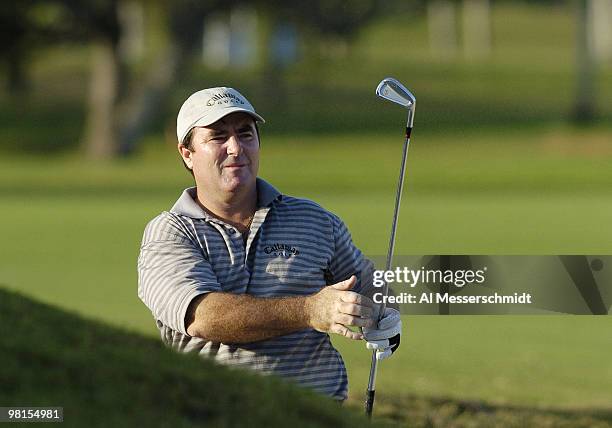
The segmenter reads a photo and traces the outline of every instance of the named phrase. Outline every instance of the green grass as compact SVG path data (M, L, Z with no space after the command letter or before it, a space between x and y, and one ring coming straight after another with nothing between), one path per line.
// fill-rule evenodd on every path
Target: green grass
M378 380L378 413L402 421L409 421L411 426L426 427L437 421L435 426L552 426L575 427L612 426L612 408L610 400L612 385L612 363L608 357L612 349L612 343L607 339L612 323L609 317L515 316L404 316L404 333L401 347L393 357L380 365ZM349 381L352 386L349 403L357 407L362 402L369 371L369 362L362 343L350 342L337 338L334 342L350 368Z
M295 426L363 426L367 421L358 415L361 396L354 389L347 406L341 408L327 400L274 379L225 368L193 356L176 354L162 346L159 340L131 333L42 304L0 288L0 320L10 333L0 344L0 377L3 381L0 400L6 406L63 406L65 426L229 426L242 426L246 419L250 426L284 426L289 422ZM612 427L612 411L606 398L612 375L607 349L600 345L610 326L608 319L595 325L590 318L538 317L422 317L404 317L407 325L404 344L393 358L384 362L379 373L376 415L377 422L394 420L414 427L441 426L517 426ZM365 383L368 359L362 344L336 339L336 343L350 367L350 381L354 384ZM465 330L488 340L475 343L465 340ZM602 353L588 352L596 346Z
M136 297L136 261L142 230L149 219L170 206L190 181L173 148L174 112L183 95L202 85L229 84L244 90L268 120L263 129L261 175L288 194L312 198L345 219L357 244L370 256L381 256L386 250L401 148L404 111L373 96L375 84L388 74L400 78L417 95L418 103L395 253L399 254L612 254L612 234L607 226L612 213L612 129L611 124L612 68L602 63L595 81L600 120L592 127L577 128L566 125L574 93L574 20L572 8L496 3L493 9L494 50L490 58L474 62L459 56L453 60L439 60L428 49L426 20L421 16L390 16L374 23L362 32L345 56L307 58L284 72L285 95L266 89L260 70L214 72L199 65L175 87L137 157L106 163L87 162L77 155L87 91L88 52L83 46L59 46L35 56L32 65L33 92L19 102L0 92L0 209L4 220L0 224L0 283L49 303L157 338L151 314ZM512 426L586 426L609 422L611 378L607 317L419 317L407 317L407 333L400 353L384 365L379 378L380 409L389 415L417 426L474 424ZM357 403L365 386L369 359L361 345L337 341L349 364L352 403ZM602 422L590 419L599 409L604 413ZM475 409L464 400L477 400ZM589 414L583 422L581 410Z
M612 252L612 235L603 227L612 212L609 184L612 180L612 153L598 143L610 135L605 129L582 133L552 129L538 133L506 135L486 134L463 135L463 139L415 136L409 159L407 180L398 233L396 254L606 254ZM4 220L0 225L0 234L9 245L0 246L0 279L13 287L38 295L49 301L138 328L148 325L148 316L135 296L136 260L142 231L147 221L170 206L190 180L170 147L156 148L140 158L99 165L74 158L49 160L40 158L16 158L0 160L0 206ZM336 138L301 137L298 142L277 137L267 139L262 149L262 175L289 194L310 197L341 216L349 226L356 243L370 256L383 255L386 249L400 149L394 136L382 136L372 143L369 136L340 136ZM567 141L580 138L581 148L568 149ZM111 317L100 301L108 302L114 313Z
M478 133L458 139L439 136L415 137L409 160L408 178L399 231L397 254L512 254L611 253L612 241L603 226L612 213L609 188L612 155L599 143L609 135L606 129L583 132L554 128L537 132L505 135ZM171 147L159 147L140 158L105 164L95 164L71 157L53 160L17 158L0 161L0 205L5 221L0 224L0 234L10 245L0 246L0 281L43 300L157 338L152 316L136 296L136 259L142 231L146 221L171 205L182 188L191 183ZM401 400L421 403L435 413L445 406L435 400L447 399L461 408L461 400L478 400L504 413L504 406L523 406L527 412L588 412L609 410L609 393L612 383L606 338L611 323L607 317L417 317L407 317L405 338L400 353L383 365L378 382L384 414L393 416L420 411L403 405ZM274 136L266 140L262 154L262 175L288 193L311 197L343 217L350 227L356 242L371 256L385 253L400 148L396 136L380 136L374 144L367 135L331 138L301 137L298 142ZM348 362L352 404L357 405L367 378L369 357L362 345L336 340ZM581 148L568 145L569 140L580 137ZM521 174L511 174L518 164Z
M609 392L612 388L612 362L609 357L612 347L612 343L607 339L612 323L611 317L563 316L404 316L404 333L400 350L390 359L382 363L379 375L380 393L388 398L404 394L430 398L443 397L456 400L481 401L496 405L512 405L537 408L572 409L605 409L612 411ZM351 400L361 400L368 376L369 363L362 343L338 339L333 342L339 348L350 367Z
M159 341L112 328L33 301L0 288L0 319L7 334L0 343L0 377L2 381L0 400L3 406L60 406L64 408L64 426L74 427L143 426L159 427L234 426L284 427L288 423L301 427L324 426L360 426L368 423L365 417L314 394L272 378L221 367L192 355L180 355L163 347Z

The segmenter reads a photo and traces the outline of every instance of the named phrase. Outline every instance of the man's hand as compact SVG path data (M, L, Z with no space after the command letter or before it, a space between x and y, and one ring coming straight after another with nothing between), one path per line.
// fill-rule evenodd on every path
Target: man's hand
M376 325L373 317L375 305L370 299L355 292L349 291L356 284L356 279L354 275L347 280L325 287L317 293L307 298L306 307L310 326L318 331L326 333L335 333L351 339L359 340L364 337L362 333L351 331L349 326L370 327Z
M362 328L364 337L367 342L366 346L369 349L376 350L376 356L377 360L382 360L389 357L399 347L402 327L400 313L395 309L387 307L385 310L384 316L378 323L378 328L374 329L367 327Z

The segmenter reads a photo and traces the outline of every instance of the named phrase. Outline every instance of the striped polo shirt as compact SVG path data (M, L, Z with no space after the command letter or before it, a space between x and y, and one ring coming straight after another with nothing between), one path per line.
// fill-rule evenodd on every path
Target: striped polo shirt
M348 386L346 370L341 356L331 343L329 335L311 328L257 342L237 344L218 343L191 336L186 332L185 317L189 304L197 295L212 292L244 293L260 297L305 296L316 293L324 286L344 280L355 274L359 280L353 290L359 292L362 288L361 278L371 278L373 266L353 244L347 228L338 217L309 200L283 195L262 179L257 178L257 208L245 243L241 233L234 227L208 214L195 202L196 187L186 189L170 211L162 213L146 225L138 261L138 295L152 312L164 342L176 350L187 352L195 351L222 364L252 369L262 373L278 375L339 400L346 399Z

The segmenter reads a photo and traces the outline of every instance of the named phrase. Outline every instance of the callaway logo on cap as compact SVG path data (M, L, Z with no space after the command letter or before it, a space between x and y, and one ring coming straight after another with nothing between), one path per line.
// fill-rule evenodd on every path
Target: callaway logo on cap
M225 87L218 87L201 90L193 94L184 102L179 111L177 119L177 137L179 142L182 142L191 129L198 126L207 126L217 121L230 113L239 112L243 112L249 114L258 122L265 122L262 116L256 113L253 107L245 97L233 88Z

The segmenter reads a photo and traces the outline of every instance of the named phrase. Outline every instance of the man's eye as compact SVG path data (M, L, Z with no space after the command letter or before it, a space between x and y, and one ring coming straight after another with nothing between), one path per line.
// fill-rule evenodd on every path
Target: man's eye
M249 131L247 132L242 132L240 135L241 138L244 139L252 139L253 137L253 133Z
M225 141L225 137L221 135L217 136L214 136L210 138L210 141L217 142L221 142Z

